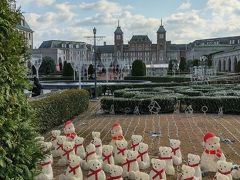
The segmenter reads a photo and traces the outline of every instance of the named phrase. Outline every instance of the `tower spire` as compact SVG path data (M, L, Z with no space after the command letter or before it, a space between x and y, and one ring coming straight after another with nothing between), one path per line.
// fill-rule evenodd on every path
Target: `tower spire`
M119 18L118 20L118 28L119 26Z
M161 27L162 25L162 17L161 19Z

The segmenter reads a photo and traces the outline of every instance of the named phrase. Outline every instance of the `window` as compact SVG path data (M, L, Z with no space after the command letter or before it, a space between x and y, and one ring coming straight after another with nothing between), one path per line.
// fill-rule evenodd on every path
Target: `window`
M164 39L164 34L160 34L159 37L159 39Z
M31 33L29 33L29 40L31 40Z
M238 41L238 44L240 44L240 38Z
M116 35L116 39L119 39L117 40L121 39L121 35Z

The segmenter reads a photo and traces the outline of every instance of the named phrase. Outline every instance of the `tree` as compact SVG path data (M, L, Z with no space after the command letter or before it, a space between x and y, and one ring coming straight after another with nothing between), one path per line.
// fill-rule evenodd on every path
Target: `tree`
M236 67L235 68L235 72L239 73L240 71L240 61L238 61Z
M74 71L70 63L68 63L65 61L64 60L63 74L63 76L73 76Z
M146 74L146 67L145 63L141 60L135 60L132 64L132 76L145 76Z
M91 63L88 68L88 74L90 77L91 80L93 78L94 70L93 65Z
M193 61L192 59L192 66L199 66L200 62L198 59L194 59Z
M1 62L0 69L0 111L0 137L0 179L16 179L20 180L29 179L33 179L33 175L35 170L36 164L40 157L39 151L35 144L34 139L37 135L34 123L34 112L29 104L23 90L29 88L29 82L27 79L27 67L25 66L27 57L27 50L23 35L16 30L17 23L20 22L20 10L15 11L11 11L8 4L8 0L1 0L0 5L1 9L0 14L0 58Z
M43 74L47 74L54 73L56 69L55 64L54 58L53 60L51 57L45 56L47 57L43 57L42 63L39 69L39 72Z
M186 61L187 60L183 57L181 57L179 66L179 70L182 72L185 72L186 70L186 64L187 66Z

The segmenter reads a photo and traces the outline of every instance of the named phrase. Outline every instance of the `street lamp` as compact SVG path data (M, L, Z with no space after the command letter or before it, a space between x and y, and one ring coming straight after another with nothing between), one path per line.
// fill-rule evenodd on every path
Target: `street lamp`
M94 98L97 98L97 70L96 55L96 29L94 26L93 30L94 38L94 61L95 71L95 75L94 90Z

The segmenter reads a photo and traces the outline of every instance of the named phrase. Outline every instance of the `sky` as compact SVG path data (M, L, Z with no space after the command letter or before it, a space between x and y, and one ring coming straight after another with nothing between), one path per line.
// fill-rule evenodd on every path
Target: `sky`
M156 33L161 23L161 17L167 33L167 39L174 43L188 43L198 39L210 38L217 37L234 36L240 35L240 0L17 0L17 7L21 6L21 9L28 23L34 32L34 47L38 48L42 41L51 40L67 40L80 41L90 43L94 42L85 36L91 36L93 27L96 27L98 36L105 36L97 41L98 45L104 44L104 40L108 44L113 44L114 40L114 32L118 24L118 19L124 35L124 43L128 43L133 35L148 35L152 42L156 44Z

